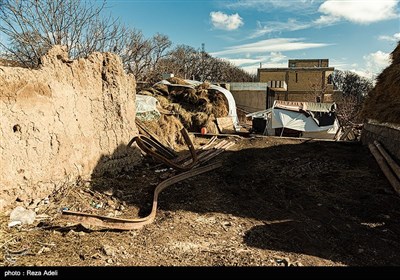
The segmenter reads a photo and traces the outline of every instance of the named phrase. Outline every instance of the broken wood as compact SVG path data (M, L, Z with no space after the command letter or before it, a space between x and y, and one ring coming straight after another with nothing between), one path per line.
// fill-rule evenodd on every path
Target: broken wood
M221 133L226 133L228 134L235 133L235 128L233 122L232 117L219 117L221 118L216 118L217 127Z

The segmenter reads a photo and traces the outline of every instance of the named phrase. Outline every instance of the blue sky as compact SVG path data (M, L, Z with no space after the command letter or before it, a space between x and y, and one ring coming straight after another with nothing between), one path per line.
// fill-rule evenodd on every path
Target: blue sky
M229 1L207 0L107 0L109 11L127 25L141 30L147 38L158 32L167 35L175 45L184 44L200 49L203 42L207 52L216 57L227 59L241 68L254 73L261 63L263 67L287 67L287 59L316 58L328 58L331 66L341 70L352 70L363 76L373 77L389 64L389 54L395 47L400 39L400 0L289 0L284 1L272 0L233 0Z

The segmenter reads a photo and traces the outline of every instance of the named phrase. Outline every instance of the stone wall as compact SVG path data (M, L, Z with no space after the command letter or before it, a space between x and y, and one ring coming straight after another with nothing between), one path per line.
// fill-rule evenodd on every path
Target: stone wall
M369 121L364 124L361 136L361 140L363 144L367 145L375 140L379 141L384 147L387 152L393 157L393 159L400 163L400 125L391 124L385 123L387 124L382 124L378 122Z
M55 46L46 56L42 57L42 65L37 70L21 68L0 66L0 211L12 207L17 199L25 204L36 198L42 198L49 194L62 183L75 180L79 177L85 178L107 172L117 171L125 167L137 164L140 160L138 150L126 149L126 145L137 132L135 124L135 81L133 76L125 74L119 57L110 53L94 53L85 59L69 60L65 47Z

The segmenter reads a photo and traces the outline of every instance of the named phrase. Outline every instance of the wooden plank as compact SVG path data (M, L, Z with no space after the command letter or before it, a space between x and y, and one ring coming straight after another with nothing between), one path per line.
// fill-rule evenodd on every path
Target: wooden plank
M216 118L217 126L221 133L225 133L227 134L231 133L235 133L235 130L232 118L230 117L222 117L220 118Z

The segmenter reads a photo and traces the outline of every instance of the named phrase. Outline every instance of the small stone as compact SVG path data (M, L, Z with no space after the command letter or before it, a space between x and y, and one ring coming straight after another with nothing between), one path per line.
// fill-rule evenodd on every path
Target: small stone
M113 256L115 255L115 251L114 248L110 247L112 246L107 245L103 245L103 248L102 249L104 253L108 256Z
M360 253L360 254L364 252L364 249L360 248L359 250L358 248L358 253Z
M112 264L113 262L113 260L111 259L107 259L107 263Z
M118 210L122 211L126 209L124 205L121 204L118 209Z
M113 189L109 189L109 190L104 191L104 194L108 196L112 196L114 192Z
M39 250L38 254L48 252L52 251L51 250L51 248L47 247L43 247Z
M114 201L110 199L108 200L107 201L107 205L112 208L116 208L114 207L116 206Z

